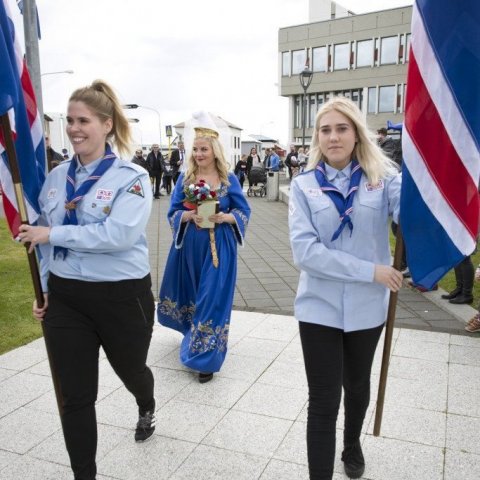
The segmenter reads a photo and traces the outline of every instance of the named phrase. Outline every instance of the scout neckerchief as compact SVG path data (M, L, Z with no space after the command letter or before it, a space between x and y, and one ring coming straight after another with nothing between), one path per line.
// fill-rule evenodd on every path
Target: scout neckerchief
M76 210L77 204L81 201L91 188L112 165L116 158L115 154L111 150L110 146L106 144L105 153L101 161L92 174L75 190L75 179L77 164L79 161L78 155L74 156L71 162L67 173L66 184L66 196L65 205L66 213L63 221L63 225L78 225ZM62 251L64 260L67 256L68 250L67 248L55 246L54 249L54 258Z
M357 160L352 160L351 165L351 170L350 183L346 197L341 193L339 189L330 183L327 178L324 161L318 164L315 171L315 175L322 191L328 195L335 205L340 216L340 224L338 228L334 233L331 239L332 242L339 237L346 225L348 225L351 234L353 230L353 224L350 217L353 210L353 202L355 194L359 187L361 177L363 172Z

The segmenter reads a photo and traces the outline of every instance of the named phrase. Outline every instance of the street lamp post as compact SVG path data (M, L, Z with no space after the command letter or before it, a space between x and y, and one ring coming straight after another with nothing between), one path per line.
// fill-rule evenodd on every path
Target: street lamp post
M162 134L161 125L161 119L160 114L156 109L142 105L134 104L125 104L121 106L126 109L134 109L141 108L145 109L150 110L156 113L158 117L159 135L159 140L160 150L161 148L161 138Z
M305 138L306 116L306 96L307 90L311 83L313 76L313 72L309 68L308 62L305 66L304 70L300 73L299 77L300 79L300 83L303 89L303 94L302 117L302 124L303 128L302 141L302 147L305 148Z
M61 71L50 72L42 73L41 75L42 77L47 75L62 74L72 74L75 72L72 70L65 70Z

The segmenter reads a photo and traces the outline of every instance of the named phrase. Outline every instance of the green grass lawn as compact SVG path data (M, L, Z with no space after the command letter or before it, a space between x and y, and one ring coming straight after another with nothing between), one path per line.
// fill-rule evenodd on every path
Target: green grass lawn
M40 323L32 317L32 304L34 295L25 248L12 240L5 219L0 219L0 340L0 354L25 344L41 336L42 332Z

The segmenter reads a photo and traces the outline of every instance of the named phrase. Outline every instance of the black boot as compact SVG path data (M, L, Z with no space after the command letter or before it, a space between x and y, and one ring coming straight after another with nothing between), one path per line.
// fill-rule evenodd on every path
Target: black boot
M462 291L462 286L458 286L458 284L455 289L450 292L451 293L441 295L441 298L444 299L449 300L453 299L459 295Z
M474 269L473 264L470 257L466 257L459 265L458 267L461 271L462 285L462 291L458 295L448 301L451 303L454 304L471 304L473 301L473 293L474 273Z
M351 445L345 445L344 450L342 453L341 459L344 463L344 468L346 475L350 478L355 479L360 478L363 474L365 470L365 463L362 450L361 448L360 441L358 441Z
M454 290L447 294L441 295L442 300L443 299L450 300L454 298L459 295L462 291L463 287L463 274L461 266L461 263L454 268L456 286Z

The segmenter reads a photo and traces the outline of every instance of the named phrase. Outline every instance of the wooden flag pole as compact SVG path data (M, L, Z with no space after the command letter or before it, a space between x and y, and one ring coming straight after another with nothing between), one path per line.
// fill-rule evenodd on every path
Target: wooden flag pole
M385 395L389 364L394 324L398 296L398 292L391 292L390 297L385 332L385 337L380 376L378 392L374 426L373 432L374 436L379 436L381 427ZM404 249L404 244L400 226L398 224L397 228L393 267L400 271Z
M1 129L5 143L5 148L8 160L17 203L19 211L21 223L25 225L29 223L22 186L20 172L18 165L15 147L8 114L0 115ZM35 296L38 307L43 307L44 303L44 299L36 255L34 251L30 254L28 251L30 244L25 244ZM47 352L57 403L60 414L61 416L63 412L63 404L58 377L54 368L53 361L48 346L45 335L44 322L40 322L42 326L42 330Z

